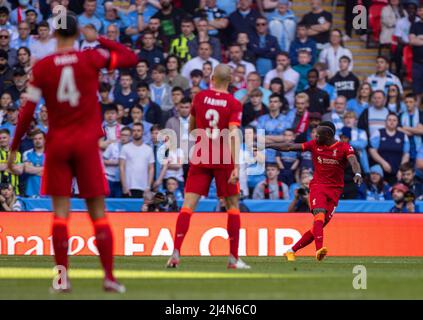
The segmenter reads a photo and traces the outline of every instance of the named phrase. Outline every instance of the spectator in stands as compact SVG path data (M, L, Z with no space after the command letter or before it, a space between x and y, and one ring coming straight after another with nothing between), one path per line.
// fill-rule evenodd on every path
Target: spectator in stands
M10 6L11 5L6 2L9 6L9 8L5 6L4 0L2 4L0 0L0 30L7 30L12 38L15 38L17 34L16 26L12 25L9 20L10 12Z
M385 122L389 113L389 111L385 106L386 97L384 91L380 90L372 92L371 99L371 106L365 109L361 114L359 118L358 124L358 128L365 130L369 138L373 136L378 130L385 127Z
M140 123L134 123L132 130L132 141L122 147L119 158L120 160L119 164L123 195L127 197L138 198L142 198L145 191L150 191L150 187L153 183L154 171L154 157L152 148L144 143L143 142L143 125Z
M99 88L99 100L101 107L102 113L104 116L104 112L108 105L114 102L112 98L113 96L111 93L111 85L108 83L101 82Z
M203 65L206 61L210 61L212 63L213 69L219 64L219 61L211 57L211 48L212 50L210 43L206 42L201 42L199 45L199 55L196 57L187 62L183 67L181 73L182 76L188 79L190 78L190 74L192 70L199 69L197 70L202 70Z
M368 137L365 131L361 129L357 128L357 117L355 113L351 111L347 111L344 116L344 127L351 128L351 139L350 144L354 149L360 161L361 168L364 173L369 173L369 164L367 152L368 141Z
M378 56L376 59L376 73L369 76L365 81L371 85L373 91L379 90L383 90L387 95L388 91L388 87L392 84L397 84L400 89L401 94L403 92L403 88L399 78L390 72L389 71L389 59L383 56Z
M241 65L245 67L246 71L246 75L256 71L256 67L251 63L244 60L243 59L243 52L240 45L235 43L229 46L229 62L227 63L230 67L234 69L239 65Z
M245 32L239 32L236 39L236 43L239 44L242 50L243 54L243 59L251 63L255 63L255 56L251 49L248 46L249 40L250 42L248 34Z
M12 97L9 92L5 92L1 95L0 102L0 125L4 122L6 122L7 116L7 110L9 105L14 101L12 101Z
M10 67L14 66L17 62L17 50L11 47L10 44L10 35L8 31L4 29L0 31L0 49L5 51L8 55L8 63Z
M131 118L131 123L127 126L133 130L133 126L137 123L141 123L143 127L143 136L142 138L144 143L148 143L151 139L150 130L152 126L152 124L143 120L142 121L144 112L143 108L139 105L134 105L131 110L130 112Z
M196 17L200 17L207 18L209 25L208 35L216 37L222 36L221 32L227 28L229 24L229 21L227 17L227 13L223 10L218 7L216 0L205 0L203 3L206 5L202 6L202 1L200 1L200 8L197 9L195 15Z
M329 78L333 77L340 69L340 58L346 56L351 59L348 67L348 71L353 71L353 58L352 54L350 50L344 47L344 44L342 38L343 37L342 33L339 29L335 29L331 31L330 38L330 45L321 51L319 57L319 61L327 64L329 68Z
M394 36L397 42L397 46L394 52L394 56L393 58L396 66L395 70L397 75L402 79L402 70L403 54L404 46L409 45L409 37L411 25L419 21L420 19L417 15L417 4L410 2L404 4L407 14L402 18L398 20L395 27Z
M355 113L357 118L359 118L362 112L369 107L370 102L372 94L372 90L371 86L367 83L362 83L358 88L356 97L352 99L347 102L347 110Z
M370 176L367 178L365 178L365 182L359 187L359 194L358 198L362 200L377 201L391 200L392 198L390 190L390 186L384 181L384 175L382 167L378 163L370 168Z
M289 186L295 181L295 176L294 174L298 167L300 162L299 157L300 159L300 153L296 151L279 151L276 155L276 162L280 170L279 179ZM295 134L294 129L287 128L283 134L284 142L289 143L293 143L295 139Z
M187 79L180 74L180 61L178 57L174 55L169 55L166 59L166 75L165 82L173 88L176 87L180 87L184 90L187 90L189 87L189 83L188 79Z
M404 10L399 0L388 0L389 4L384 7L381 12L381 31L379 41L381 45L392 45L392 39L395 29L395 27L399 19L406 17L407 13Z
M319 72L319 76L318 80L317 87L327 92L329 96L331 108L337 95L336 92L335 87L331 84L327 82L328 74L328 68L327 64L319 62L314 65L314 68Z
M275 138L279 140L278 136L282 135L285 130L292 127L293 118L292 114L285 115L281 112L282 102L281 97L277 94L272 94L269 99L269 113L261 116L258 119L257 129L261 129L265 130L266 138L271 139ZM276 163L276 151L271 149L266 149L266 162Z
M102 23L100 19L95 16L95 14L97 2L96 0L85 0L84 5L84 12L80 15L78 17L78 23L80 27L83 27L89 24L93 25L98 33L99 32L100 32L102 27Z
M252 90L249 96L249 102L245 103L243 107L242 124L243 128L244 127L248 126L257 127L257 121L260 116L270 113L267 107L262 101L263 97L263 93L260 90L256 88L257 89Z
M347 56L342 56L339 60L339 71L330 79L330 83L334 86L336 91L336 95L341 95L345 97L349 100L353 99L357 96L357 92L360 85L360 81L356 75L350 70L351 62L351 58Z
M104 113L103 132L104 130L105 135L100 141L100 146L101 150L105 150L109 145L119 140L120 136L120 132L123 126L117 122L117 114L118 112L116 104L110 104L106 106Z
M322 7L322 0L310 0L311 11L303 16L301 23L308 26L308 34L312 39L316 41L317 45L317 49L321 51L326 47L329 42L330 38L330 31L332 24L332 13L325 11Z
M41 105L40 110L38 116L36 128L45 134L47 134L48 130L48 113L46 105Z
M10 146L11 140L9 130L5 129L0 129L0 183L7 183L12 185L14 193L17 195L21 195L20 184L20 177L23 173L23 166L21 154L20 152L16 152L16 158L14 163L12 167L11 173L7 167L7 163L8 157L10 150Z
M249 47L255 55L257 72L259 73L261 77L265 77L266 73L273 69L275 65L274 61L277 55L280 50L277 39L273 36L269 34L268 29L268 23L265 17L258 17L256 20L256 32L249 38L250 40L248 45Z
M154 160L153 181L157 180L161 171L161 164L158 160L158 152L163 143L163 142L160 138L159 140L159 135L161 128L159 125L153 125L150 129L150 133L151 139L147 142L145 143L148 145L152 148L153 152Z
M310 103L309 96L305 93L298 93L295 98L295 107L289 112L292 114L293 122L292 128L294 128L295 133L297 136L306 133L310 125L310 112L308 111ZM319 116L321 115L319 112Z
M133 77L133 85L135 90L137 86L137 85L142 82L149 84L153 82L149 73L149 65L148 61L144 59L140 59L134 71L135 71Z
M171 0L160 0L161 9L155 14L151 17L159 19L161 29L164 35L170 39L180 34L181 30L181 23L182 19L186 16L186 12L180 8L176 8Z
M119 157L122 147L126 144L130 142L131 136L131 129L127 127L123 127L120 131L120 136L118 140L110 144L103 153L103 160L105 167L105 172L106 178L108 182L110 192L109 197L114 198L118 198L122 197L122 187L120 177L119 161Z
M203 65L202 71L203 73L203 77L199 87L201 87L205 89L209 89L211 84L211 78L213 71L213 67L211 63L211 62L206 61Z
M300 23L297 26L297 31L296 35L297 35L296 39L291 43L289 51L289 56L292 65L298 64L298 52L301 50L306 50L310 52L311 58L311 64L314 65L317 59L317 51L316 42L312 39L308 37L308 26L304 24Z
M16 50L17 50L22 47L24 47L29 48L33 39L30 35L30 29L29 25L26 21L22 21L18 26L18 37L14 39L12 39L10 47Z
M131 74L128 72L122 72L120 76L120 80L119 82L120 86L119 90L115 90L114 95L114 103L122 105L126 111L130 111L129 110L136 101L138 99L136 92L132 91L133 81Z
M22 47L17 50L17 64L13 67L16 68L23 68L27 74L31 69L31 54L30 50L26 47Z
M371 135L370 140L370 147L369 152L374 161L382 166L387 182L392 185L396 182L396 175L399 169L400 165L409 161L409 141L406 135L398 130L398 115L391 113L387 116L385 128L380 129Z
M242 103L240 104L244 104L248 101L250 93L255 89L259 89L263 94L263 103L266 105L270 104L269 103L269 98L271 94L271 91L261 86L261 79L260 75L256 72L251 72L247 77L247 88L245 89L241 89L235 92L234 97Z
M124 27L123 22L118 16L117 7L109 6L105 6L105 13L104 18L101 19L102 26L101 33L106 35L109 39L115 41L119 41L119 33L121 29L122 31ZM112 34L109 34L110 30ZM113 26L113 28L109 27Z
M423 184L419 181L417 180L416 175L415 169L412 163L408 162L401 165L399 169L399 175L400 177L399 181L408 187L411 192L413 193L417 200L421 200L423 197Z
M305 131L301 132L297 129L296 130L296 136L295 143L303 143L312 140L312 130L316 128L320 124L322 117L320 113L316 112L311 112L309 113L308 114L308 125ZM297 116L294 122L294 128L296 123L298 123ZM306 95L305 97L308 102L308 96ZM301 94L297 95L300 96ZM298 105L297 108L298 110ZM297 126L298 129L298 124Z
M334 106L333 110L327 113L323 114L322 119L322 121L328 121L332 122L335 126L336 130L336 134L339 135L341 130L344 126L344 118L346 111L346 107L347 99L343 96L338 96L335 100Z
M22 211L22 204L17 198L12 185L9 183L1 183L0 186L0 212L17 212Z
M418 109L416 102L417 98L414 94L408 94L405 99L406 111L400 115L400 126L398 130L406 134L410 142L410 161L415 164L417 153L420 148L422 144L423 130L423 112Z
M189 41L188 45L189 49L189 53L191 57L195 57L199 55L199 47L200 43L204 42L208 42L211 46L211 57L218 61L222 61L222 49L220 40L217 37L211 36L208 33L209 21L205 18L196 19L195 26L196 24L197 36L193 40Z
M169 177L166 181L165 189L163 190L165 195L173 195L176 201L183 201L183 194L179 186L178 181L177 179L173 177ZM174 210L177 211L178 211L178 209Z
M266 166L266 179L263 181L257 184L254 190L253 195L253 199L258 200L270 199L271 200L277 200L281 199L288 200L289 198L289 190L287 185L281 181L280 182L278 178L280 171L278 165L275 163L268 163Z
M106 38L110 40L119 42L120 34L120 32L118 26L115 24L113 23L108 25L105 32Z
M319 77L319 73L316 69L312 69L307 73L308 84L308 88L303 92L308 95L309 99L309 107L308 112L318 112L323 115L329 111L330 103L330 99L329 94L325 91L317 87Z
M269 30L271 35L275 36L278 41L279 46L282 51L289 51L291 43L295 39L296 25L297 20L294 14L289 8L289 0L279 0L278 4L277 9L267 15L267 19L269 22Z
M235 66L232 71L232 81L229 88L229 92L233 94L234 93L238 90L247 88L246 75L246 69L244 65L238 64L240 65Z
M28 75L23 68L14 68L13 71L13 84L10 86L6 88L6 91L10 93L12 97L13 101L18 101L21 94L25 91L27 87Z
M140 59L144 59L148 61L148 64L151 69L153 67L158 64L164 65L164 58L163 51L159 48L156 45L156 40L154 37L154 33L148 30L143 33L142 40L143 45L138 55Z
M269 89L271 80L275 78L281 78L283 82L284 92L286 98L291 108L293 107L294 103L294 99L295 93L300 80L300 74L292 68L290 64L290 60L287 52L279 52L276 57L276 68L268 72L265 77L264 82L264 88Z
M169 53L179 58L182 64L183 64L190 60L192 57L189 51L189 42L194 40L195 36L193 32L194 30L194 23L191 19L185 18L181 22L181 29L182 33L176 38L171 41Z
M16 127L17 121L18 121L19 109L16 104L12 102L8 105L7 109L7 113L6 122L4 122L0 128L1 129L7 129L10 135L11 139L13 139Z
M421 20L413 24L410 29L409 38L409 42L412 47L413 51L412 81L413 92L417 95L418 99L417 103L419 107L422 101L423 89L423 32L423 21ZM418 7L417 14L420 19L423 19L423 2L420 2Z
M401 183L396 183L392 188L392 198L395 202L394 206L390 210L391 213L419 213L420 209L418 205L416 205L414 199L411 197L409 197L409 191L408 187Z
M281 78L275 78L271 80L270 85L270 91L273 93L271 94L275 93L281 96L282 103L282 107L281 111L286 114L290 109L289 103L288 102L284 95L284 91L283 82Z
M18 25L21 21L25 20L27 14L27 10L33 10L37 15L37 23L41 22L42 17L39 11L32 6L28 0L20 0L18 1L18 5L10 14L10 21L14 26Z
M11 67L9 66L8 61L8 53L4 50L0 49L0 93L3 93L5 89L13 84L13 71Z
M144 82L140 82L137 87L137 105L143 108L143 120L149 123L154 124L160 124L162 121L162 111L159 105L154 102L150 99L150 94L149 85Z
M260 17L260 13L252 7L252 0L239 0L237 10L231 14L230 13L229 19L230 27L229 31L232 36L232 40L234 41L239 32L243 32L247 33L249 39L251 40L255 33L256 29L256 20Z
M291 185L291 187L296 187L294 188L290 188L290 193L292 189L292 193L294 194L292 202L289 204L287 212L301 212L305 213L310 211L309 204L309 185L313 177L311 173L307 170L303 170L301 174L300 183Z
M162 28L161 29L160 19L156 18L153 16L148 23L147 28L146 26L145 31L149 31L153 32L153 35L156 40L156 46L161 50L164 52L168 52L169 48L169 38L165 35L164 34ZM137 48L141 48L142 46L143 33L141 33L140 37L136 40L135 47Z
M34 148L27 151L23 154L24 172L26 175L25 192L25 196L30 197L39 197L41 189L41 177L43 173L44 165L45 153L45 133L40 130L34 130L32 133L32 137Z
M298 59L299 63L293 67L293 70L297 72L300 76L299 82L296 91L298 93L303 92L304 90L307 86L308 76L308 72L312 69L312 65L310 64L311 58L311 57L310 53L306 50L300 50L298 53Z
M33 62L41 59L55 52L57 43L55 38L50 38L50 25L45 21L40 22L37 27L38 33L38 38L31 42L29 48L31 52L31 57Z
M388 92L386 102L386 107L389 111L398 115L404 112L405 112L406 108L401 95L400 88L395 84L391 84L388 88Z
M160 123L165 123L173 114L173 107L171 98L172 94L172 89L169 85L165 83L166 71L165 67L162 65L157 65L153 67L152 74L152 78L153 82L149 86L151 96L151 100L158 105L159 105L162 111L162 122Z

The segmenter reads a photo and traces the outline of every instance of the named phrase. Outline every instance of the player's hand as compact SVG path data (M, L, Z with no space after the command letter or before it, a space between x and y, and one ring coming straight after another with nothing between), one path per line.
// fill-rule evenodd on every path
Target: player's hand
M237 166L231 173L231 175L228 181L228 183L233 184L234 184L238 183L239 179L239 169Z
M354 183L358 185L359 186L361 185L363 180L362 176L356 175L355 175L353 179Z
M16 159L16 151L11 151L9 155L7 163L7 167L10 172L13 172L14 166Z
M87 42L92 42L96 41L98 36L97 31L93 28L89 26L85 26L81 29L81 33L82 33L84 37Z

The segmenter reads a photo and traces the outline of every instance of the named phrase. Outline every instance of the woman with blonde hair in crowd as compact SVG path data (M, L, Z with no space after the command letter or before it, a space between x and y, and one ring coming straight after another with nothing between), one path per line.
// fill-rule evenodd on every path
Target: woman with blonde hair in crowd
M20 202L17 198L11 184L7 183L5 183L0 185L0 212L13 212L22 211L22 206Z

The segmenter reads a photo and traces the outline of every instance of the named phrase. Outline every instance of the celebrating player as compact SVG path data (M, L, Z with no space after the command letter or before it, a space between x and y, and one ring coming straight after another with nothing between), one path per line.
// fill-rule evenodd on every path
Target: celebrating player
M242 105L227 91L231 78L231 70L229 66L220 63L214 70L211 81L213 89L200 92L195 96L190 121L190 133L196 135L197 139L191 159L185 191L185 197L183 205L177 219L173 253L167 263L167 267L176 267L180 262L180 253L183 240L188 230L191 217L201 196L207 196L212 179L215 178L218 196L225 198L228 216L227 227L230 243L230 253L228 267L234 269L247 269L251 268L238 257L238 251L240 222L239 199L239 170L238 153L240 149L238 130L242 115Z
M136 65L138 57L124 46L101 37L97 39L103 48L78 52L73 49L73 44L79 37L78 26L76 16L68 14L66 18L66 28L55 29L55 36L57 40L57 52L39 61L34 65L28 91L28 102L22 105L8 163L10 168L14 161L21 139L31 123L37 102L44 96L49 116L49 131L47 137L45 165L42 180L42 194L51 195L55 214L52 226L53 243L56 265L68 269L68 224L72 179L76 176L81 197L86 199L87 207L94 226L97 247L105 274L103 285L105 291L124 292L126 288L115 280L113 273L113 235L105 214L104 198L109 192L100 156L98 142L103 133L101 126L101 110L97 96L99 86L98 77L100 69L128 68ZM95 30L86 26L82 31L87 41L95 41L97 37ZM60 282L60 288L52 288L59 292L66 292L70 290L70 284L67 278Z
M305 233L299 241L289 250L285 254L289 261L295 261L295 252L308 245L314 240L316 248L316 258L319 262L326 256L328 251L326 247L323 247L323 228L330 221L338 203L339 199L343 192L344 182L344 171L348 164L351 164L353 172L355 173L354 180L356 184L360 185L362 181L361 170L353 149L348 143L335 141L335 127L332 122L326 121L318 125L316 139L302 144L285 143L277 142L266 143L266 147L282 151L311 151L313 164L315 170L313 178L310 184L310 208L314 216L314 221L313 228Z

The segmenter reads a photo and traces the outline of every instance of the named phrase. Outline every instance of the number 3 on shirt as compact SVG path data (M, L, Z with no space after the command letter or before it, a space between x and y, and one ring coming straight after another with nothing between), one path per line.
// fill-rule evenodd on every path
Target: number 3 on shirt
M80 93L77 88L75 80L74 71L73 67L69 66L65 66L62 70L61 76L57 93L57 101L61 103L65 102L69 103L71 107L77 107L79 104Z
M206 120L209 120L209 127L211 128L206 128L206 133L207 137L211 139L215 139L219 137L220 131L218 127L219 119L219 114L216 110L212 109L207 110L207 111L205 115Z

